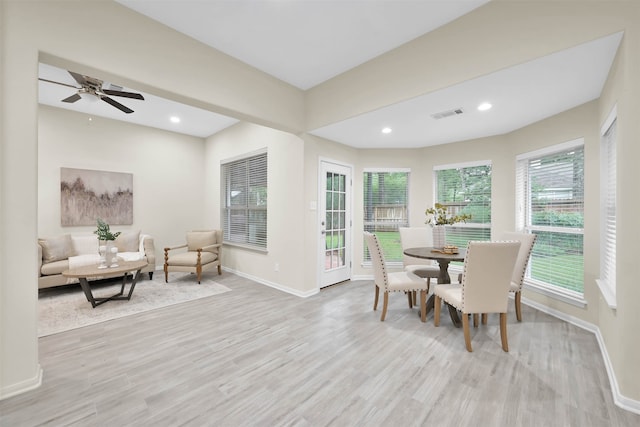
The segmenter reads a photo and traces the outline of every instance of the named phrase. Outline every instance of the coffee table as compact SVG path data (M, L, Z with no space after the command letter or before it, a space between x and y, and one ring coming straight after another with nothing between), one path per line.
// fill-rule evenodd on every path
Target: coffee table
M117 267L102 268L98 268L98 265L90 265L64 271L62 275L69 278L77 278L87 299L91 304L93 308L108 301L117 300L130 300L134 290L142 269L147 266L147 261L119 261ZM109 297L94 297L90 286L87 279L90 278L102 277L106 278L119 276L123 274L122 284L120 292ZM124 290L128 273L136 271L133 276L128 294L124 296Z

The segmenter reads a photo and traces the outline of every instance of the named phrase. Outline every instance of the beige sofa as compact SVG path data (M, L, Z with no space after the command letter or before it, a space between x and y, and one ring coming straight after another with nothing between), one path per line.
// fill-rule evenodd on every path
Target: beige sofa
M38 283L39 289L69 284L78 283L78 279L70 279L62 276L62 272L70 268L100 263L99 242L95 234L78 235L72 234L66 234L61 236L38 239L38 270L39 274ZM122 232L113 243L118 249L118 258L127 261L141 260L145 259L148 263L146 267L142 269L142 273L148 273L151 280L155 267L155 250L153 238L138 231Z

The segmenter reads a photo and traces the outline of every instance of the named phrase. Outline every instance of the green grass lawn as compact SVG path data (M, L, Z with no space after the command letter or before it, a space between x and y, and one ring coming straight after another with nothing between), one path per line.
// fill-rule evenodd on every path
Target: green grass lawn
M400 240L400 235L398 231L392 232L386 232L376 231L374 234L376 235L382 248L385 258L386 262L393 261L402 261L403 253Z
M584 292L583 273L583 255L560 255L545 257L532 255L531 262L531 277L535 279L567 289L579 292ZM570 266L573 271L579 271L579 274L574 274L566 268Z

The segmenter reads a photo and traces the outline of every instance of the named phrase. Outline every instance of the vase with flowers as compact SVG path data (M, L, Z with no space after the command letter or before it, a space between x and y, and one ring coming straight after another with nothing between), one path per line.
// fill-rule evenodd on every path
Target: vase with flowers
M461 222L465 222L471 218L471 214L461 214L453 215L449 213L446 206L440 203L435 203L434 207L426 209L425 213L428 217L426 223L432 226L433 230L433 246L437 248L444 248L446 239L446 227Z
M116 232L114 233L110 231L110 226L100 218L97 218L97 228L93 233L97 235L99 242L99 251L101 262L98 268L116 267L118 266L117 259L117 247L115 247L113 242L122 232Z

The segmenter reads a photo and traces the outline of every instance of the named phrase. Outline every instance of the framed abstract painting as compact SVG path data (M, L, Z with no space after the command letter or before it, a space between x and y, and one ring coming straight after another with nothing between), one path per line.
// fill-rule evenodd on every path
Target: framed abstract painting
M114 225L131 225L133 221L133 174L92 170L65 168L61 168L60 176L61 204L61 226L95 225L97 218L103 219L106 223Z

